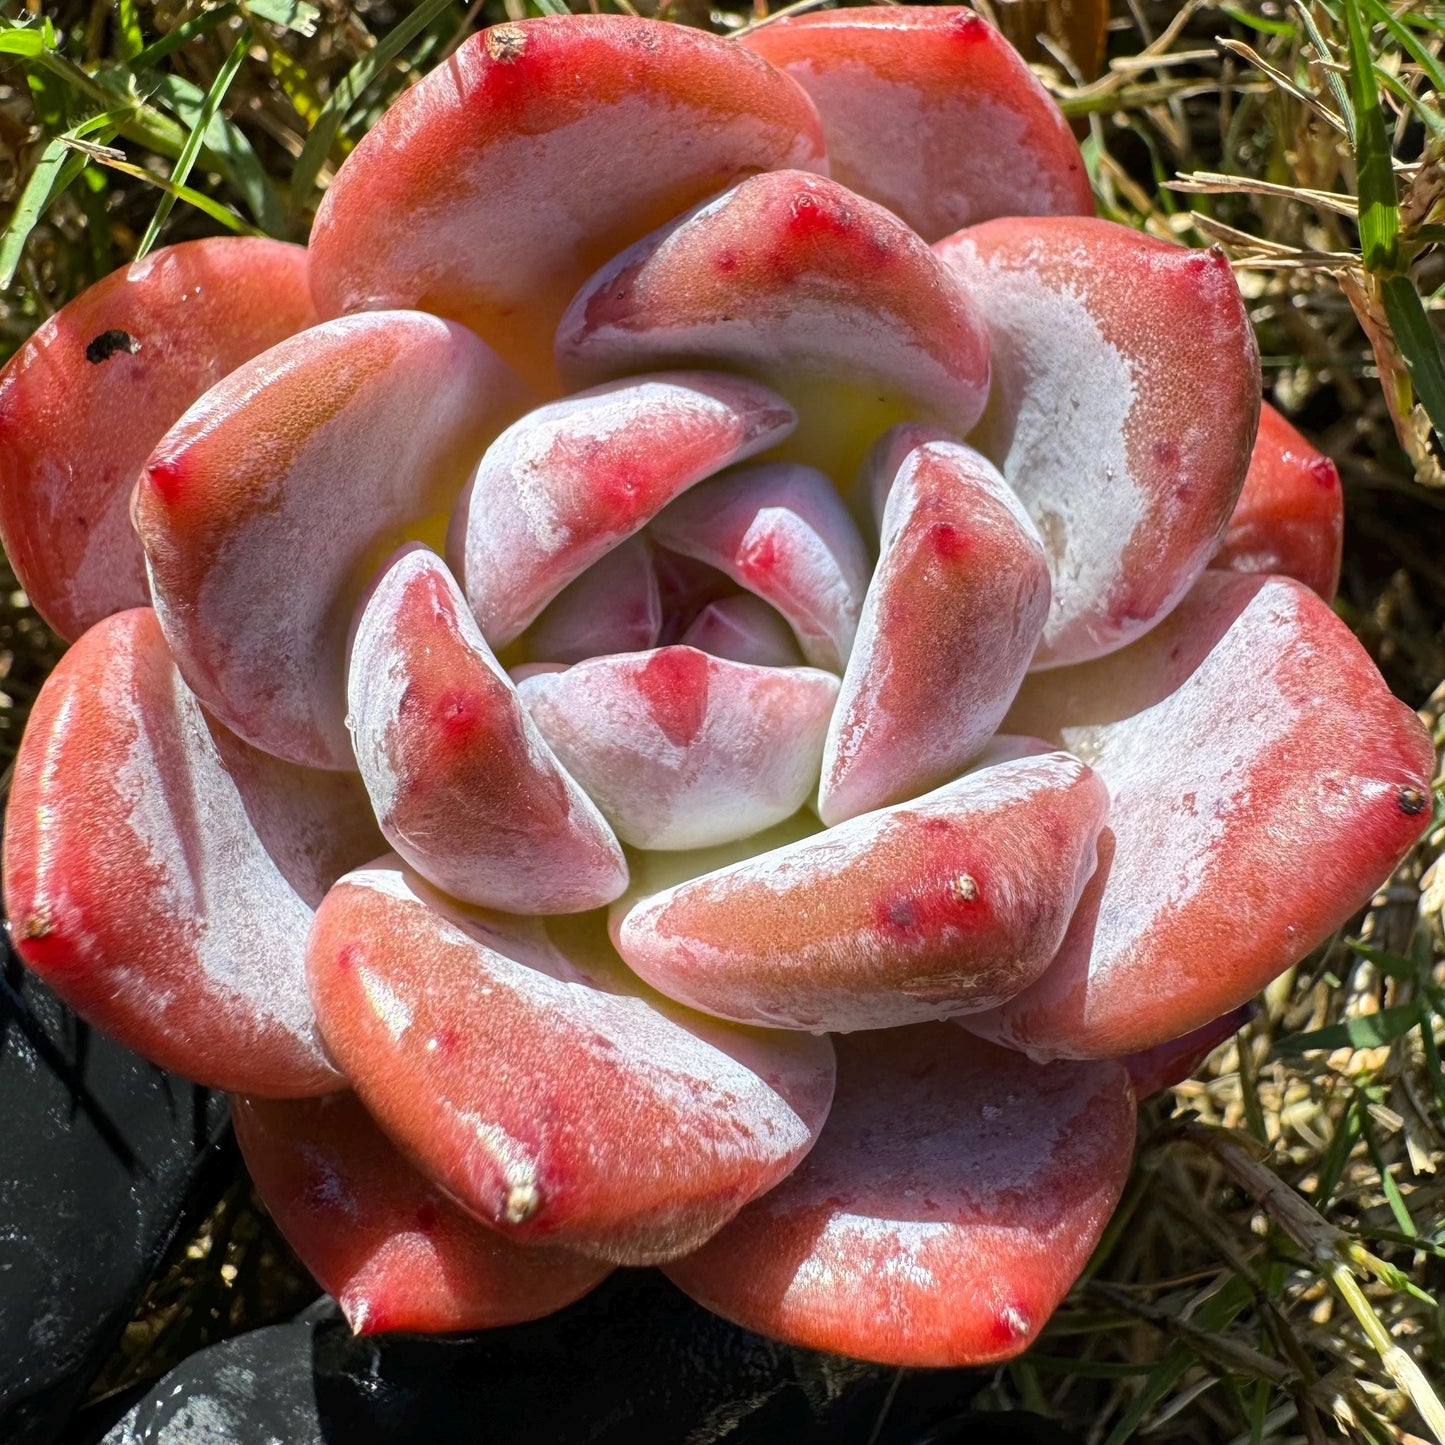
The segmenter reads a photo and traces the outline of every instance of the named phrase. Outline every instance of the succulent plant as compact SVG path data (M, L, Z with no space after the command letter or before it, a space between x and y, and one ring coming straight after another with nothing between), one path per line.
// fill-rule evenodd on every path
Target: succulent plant
M657 1263L707 1307L780 1339L903 1365L989 1362L1024 1348L1080 1272L1118 1198L1132 1158L1136 1103L1234 1028L1241 1005L1364 904L1427 824L1429 740L1328 604L1338 576L1343 504L1335 468L1266 406L1248 317L1226 261L1095 218L1081 154L1061 113L999 33L966 9L889 7L789 16L734 41L639 18L553 17L484 30L401 98L340 166L306 247L231 238L177 244L113 274L47 321L0 375L0 528L23 587L71 647L37 699L16 765L3 860L10 925L21 956L87 1018L156 1061L232 1093L241 1148L277 1221L358 1330L474 1328L543 1315L620 1265Z

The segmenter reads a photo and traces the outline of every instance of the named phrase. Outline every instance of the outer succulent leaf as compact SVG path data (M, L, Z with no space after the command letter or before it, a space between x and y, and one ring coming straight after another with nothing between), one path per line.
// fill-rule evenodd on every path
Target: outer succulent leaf
M710 1236L747 1201L789 1173L813 1142L827 1112L833 1084L833 1055L826 1038L738 1029L688 1014L645 991L609 951L567 947L583 961L574 963L549 941L539 922L463 914L385 860L341 879L319 910L308 953L308 971L322 1029L369 1110L391 1138L463 1207L514 1239L559 1244L616 1262L645 1263L676 1256Z
M413 546L383 569L359 615L348 663L348 715L361 774L385 837L409 864L436 886L464 901L509 912L532 914L571 912L599 907L622 892L628 873L618 841L587 795L565 772L522 707L515 688L483 639L457 586L438 556Z
M659 644L663 620L661 595L652 547L642 535L624 540L575 579L543 610L522 640L528 656L568 664L599 655L647 650Z
M854 818L812 837L681 883L614 912L618 950L632 969L674 999L716 1015L745 1022L815 1030L874 1029L970 1013L1009 997L1038 977L1053 956L1095 862L1095 843L1109 805L1103 784L1089 768L1063 753L1048 753L993 765L903 805Z
M927 1025L838 1039L838 1091L829 1120L815 1149L792 1176L748 1208L699 1251L668 1266L669 1278L704 1305L743 1326L806 1347L908 1367L984 1364L1016 1355L1030 1343L1083 1267L1122 1191L1131 1162L1136 1113L1126 1071L1115 1062L1035 1065L1019 1054L975 1043L959 1048L954 1028Z
M6 552L28 597L55 630L72 641L101 617L148 601L143 555L130 523L129 502L136 479L153 447L193 400L237 366L313 321L304 248L264 239L224 237L189 242L162 249L105 277L43 323L0 373L0 528Z
M342 1087L342 1080L320 1047L304 979L303 951L314 908L334 879L380 843L364 793L353 776L303 770L251 748L208 719L177 673L153 612L136 608L98 622L63 658L39 694L18 757L5 834L5 892L15 944L24 961L86 1018L157 1063L212 1086L281 1095L304 1095Z
M1067 120L1021 57L994 28L971 10L954 7L867 7L789 16L744 37L743 43L799 82L814 101L822 121L832 175L839 183L888 207L930 243L965 226L1002 216L1094 213L1088 174Z
M995 368L989 411L972 442L995 461L1038 525L1052 568L1053 602L1036 664L1076 663L1112 651L1146 632L1182 598L1216 547L1244 480L1260 405L1257 349L1230 265L1219 251L1189 250L1110 222L1080 218L994 220L940 242L935 249L961 279L988 322Z
M1313 446L1267 402L1263 408L1245 485L1229 521L1224 540L1210 565L1239 572L1279 574L1295 578L1330 602L1339 586L1344 526L1343 494L1336 465Z
M662 512L651 525L651 534L669 550L712 565L779 610L793 627L806 658L812 665L840 672L851 650L868 584L869 560L863 539L831 481L820 471L792 463L772 463L739 470L694 489Z
M758 666L711 656L689 646L671 646L644 653L595 658L562 672L528 676L518 692L537 728L572 775L583 785L626 844L647 849L694 849L745 837L775 824L797 811L816 787L823 740L839 688L836 676L813 668Z
M658 366L723 365L763 378L794 402L804 416L797 454L841 477L851 476L856 440L866 447L891 422L918 412L963 434L981 413L989 386L988 336L967 292L909 228L883 208L826 179L790 171L753 176L623 252L590 279L572 302L558 329L557 356L564 378L583 384ZM884 415L869 435L852 435Z
M764 450L787 435L797 422L793 410L782 398L754 382L718 374L684 372L629 379L533 410L499 437L481 460L453 520L450 555L486 638L498 648L513 640L564 587L624 539L638 532L667 502L712 473Z
M1194 1073L1213 1051L1247 1024L1256 1012L1252 1004L1246 1004L1176 1039L1168 1040L1144 1051L1124 1056L1121 1061L1128 1071L1135 1095L1140 1100L1180 1083Z
M433 311L471 326L536 384L545 387L551 368L547 345L566 304L583 280L608 257L742 175L786 166L822 171L826 164L816 113L801 88L752 53L701 31L637 18L577 15L501 25L471 37L449 59L395 103L348 157L322 202L311 239L313 289L323 313L397 306Z
M248 741L289 760L320 767L354 767L345 725L345 639L355 601L377 564L419 520L449 509L479 453L521 401L517 384L484 345L462 327L417 313L376 313L330 321L290 339L233 372L192 407L155 450L135 491L134 516L148 559L157 611L185 678L209 709Z
M760 666L789 667L801 663L803 659L791 629L781 615L755 595L740 594L709 603L683 635L683 643L715 656Z
M562 1249L520 1247L462 1211L408 1163L351 1092L311 1100L281 1101L237 1096L231 1103L236 1135L252 1179L283 1234L324 1289L334 1297L357 1335L396 1330L434 1332L483 1329L540 1318L580 1298L611 1271L608 1265Z
M1029 678L1005 726L1058 739L1097 769L1113 794L1108 828L1100 840L1100 867L1083 896L1057 959L1038 982L992 1013L969 1019L967 1027L1039 1057L1116 1055L1140 1051L1193 1030L1243 1003L1360 908L1428 824L1432 749L1420 720L1389 692L1363 648L1324 603L1297 582L1211 571L1166 621L1117 657Z
M881 556L868 591L824 753L819 811L828 824L917 795L950 780L992 737L1024 678L1049 611L1049 567L1038 535L1018 499L989 462L966 445L930 440L907 454L887 495L882 521Z

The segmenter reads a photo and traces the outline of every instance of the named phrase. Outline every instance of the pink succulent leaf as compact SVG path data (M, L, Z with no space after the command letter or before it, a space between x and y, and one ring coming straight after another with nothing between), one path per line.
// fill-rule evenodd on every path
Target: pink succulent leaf
M1196 1073L1211 1053L1245 1026L1257 1012L1251 1003L1243 1005L1178 1038L1169 1040L1137 1053L1124 1056L1121 1061L1128 1071L1136 1097L1141 1100L1178 1084Z
M529 676L518 692L534 723L568 771L581 783L624 842L638 848L675 850L705 847L754 834L797 812L816 788L825 732L839 689L835 675L813 668L761 666L731 661L680 644L642 653L593 658L563 672Z
M715 656L738 662L771 667L792 667L803 661L794 633L781 614L754 595L745 593L720 599L708 604L683 634L683 643Z
M97 622L62 658L35 703L16 763L5 834L5 893L15 944L25 962L86 1018L155 1061L213 1087L300 1096L340 1088L344 1082L321 1047L305 983L302 956L314 909L336 876L374 852L380 841L364 793L354 776L300 769L250 747L207 718L178 674L152 610L133 609Z
M1108 1056L1142 1051L1202 1025L1238 1006L1340 925L1363 904L1427 826L1433 753L1423 724L1386 686L1359 642L1320 599L1295 581L1209 571L1172 616L1124 652L1083 666L1035 675L1026 684L1005 726L1054 738L1095 766L1113 795L1108 827L1100 840L1100 861L1056 960L1039 981L992 1013L968 1019L968 1028L1040 1058Z
M369 1110L386 1132L449 1196L511 1239L560 1245L618 1263L649 1263L677 1256L708 1238L748 1200L777 1183L810 1148L826 1116L833 1088L833 1053L826 1038L740 1029L687 1013L654 996L629 975L605 944L550 924L568 943L564 953L538 921L463 913L387 860L343 877L320 907L308 950L308 974L324 1036Z
M1049 566L1037 532L1018 499L987 459L963 444L929 440L906 454L888 491L881 525L881 553L867 596L824 752L819 812L829 824L915 796L954 778L993 736L1027 671L1050 608ZM886 437L879 450L893 451Z
M380 560L417 524L448 510L486 443L522 404L518 384L481 342L460 326L418 313L374 313L327 322L291 338L231 373L193 406L159 444L137 486L133 513L146 553L157 611L185 678L211 712L250 742L289 760L317 767L354 768L345 724L345 640L355 601Z
M623 540L569 584L542 611L522 639L528 655L568 664L611 653L645 651L659 644L663 622L662 598L652 547L644 536L638 535Z
M513 641L561 590L620 542L640 530L662 507L699 481L782 440L797 423L793 409L770 390L753 382L719 374L681 372L636 378L594 389L535 410L504 432L482 456L454 517L448 552L485 636L495 648Z
M1263 407L1248 474L1224 538L1210 565L1243 573L1269 573L1294 577L1329 602L1334 598L1340 577L1344 526L1344 500L1339 475L1334 463L1311 444L1267 402Z
M1048 967L1095 862L1095 844L1109 805L1103 784L1088 767L1061 752L991 766L902 805L863 815L788 846L733 864L613 910L618 951L633 970L672 998L721 1017L786 1028L842 1031L885 1028L984 1010L1020 991Z
M148 602L144 560L128 516L131 491L152 448L192 402L235 367L313 321L305 249L269 240L227 237L188 242L160 250L107 276L42 324L0 373L0 533L9 559L31 602L62 637L72 642L101 617Z
M1125 1068L1114 1062L1033 1064L1023 1056L979 1042L959 1048L955 1028L928 1024L838 1039L838 1088L832 1111L817 1146L786 1181L748 1208L700 1250L668 1266L668 1277L707 1307L745 1327L797 1345L908 1367L983 1365L1018 1354L1031 1342L1085 1264L1119 1198L1131 1164L1135 1127L1134 1102Z
M971 442L997 464L1039 528L1052 568L1053 601L1036 665L1082 662L1121 647L1151 628L1179 602L1215 550L1244 481L1260 406L1257 350L1243 302L1226 259L1217 251L1189 250L1110 222L1080 218L999 219L950 237L934 248L961 280L988 322L995 371L989 411Z
M962 435L981 414L989 386L988 336L968 291L912 231L885 209L824 178L789 171L753 176L623 252L592 277L573 300L557 331L557 358L564 378L577 385L662 366L721 365L758 375L797 404L803 419L797 455L846 481L856 464L854 433L862 429L865 448L888 423L919 412Z
M562 1249L521 1247L464 1212L408 1163L351 1092L316 1099L283 1101L252 1096L232 1098L232 1118L245 1163L268 1211L312 1275L336 1300L357 1335L396 1330L434 1332L483 1329L531 1320L560 1309L589 1291L610 1272L610 1265Z
M770 463L737 470L699 487L670 505L651 523L650 534L667 549L710 565L776 608L790 622L805 657L813 666L841 671L851 651L868 584L870 566L866 546L836 488L821 471L793 463Z
M627 869L619 843L593 803L564 770L525 712L511 681L483 638L456 584L436 554L414 545L385 566L360 612L349 656L348 719L363 780L387 841L424 878L458 899L488 908L523 914L565 913L597 908L619 895L627 884Z
M813 100L821 117L833 179L890 209L929 242L997 216L1094 214L1090 183L1079 148L1065 118L1019 54L975 12L959 7L881 6L790 15L745 36L741 42L799 82Z
M605 259L741 176L782 167L826 170L817 115L802 88L747 50L696 29L622 17L582 15L508 23L469 37L450 58L402 97L358 144L325 194L311 237L313 291L324 316L360 309L417 307L467 324L543 391L551 381L550 337L571 295Z

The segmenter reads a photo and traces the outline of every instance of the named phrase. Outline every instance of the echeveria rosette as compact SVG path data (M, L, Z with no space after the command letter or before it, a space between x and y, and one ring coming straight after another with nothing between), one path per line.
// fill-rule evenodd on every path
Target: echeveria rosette
M998 1360L1032 1340L1096 1243L1130 1167L1136 1096L1175 1078L1236 1025L1248 998L1361 906L1426 826L1429 741L1328 605L1338 575L1342 504L1334 468L1261 401L1254 340L1226 261L1094 219L1082 159L1065 122L1018 56L970 11L893 7L785 17L738 42L627 17L546 18L486 30L400 99L342 165L306 249L225 239L168 248L102 282L44 325L0 377L0 523L22 584L72 646L37 700L16 766L5 852L7 906L21 956L90 1019L168 1066L235 1092L240 1142L277 1220L359 1330L480 1328L559 1309L618 1264L658 1263L710 1308L784 1339L906 1365Z

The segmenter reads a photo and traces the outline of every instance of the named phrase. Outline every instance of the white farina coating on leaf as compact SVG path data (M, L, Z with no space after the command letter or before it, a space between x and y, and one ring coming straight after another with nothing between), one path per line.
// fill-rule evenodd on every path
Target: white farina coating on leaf
M1280 690L1272 668L1259 666L1259 658L1276 658L1298 637L1298 599L1287 586L1265 585L1201 665L1173 694L1132 718L1098 728L1065 729L1064 743L1098 769L1113 794L1118 847L1104 892L1093 947L1091 969L1106 970L1150 932L1155 922L1200 894L1232 828L1262 826L1253 809L1252 778L1255 767L1271 758L1300 721L1296 704ZM1237 685L1242 675L1251 678L1248 688Z
M394 1043L398 1043L413 1023L413 1011L403 998L374 970L358 968L358 979L362 990L375 1015L382 1022Z
M536 1030L532 1046L567 1050L575 1059L573 1088L585 1087L576 1072L595 1064L620 1113L646 1108L671 1121L642 1152L620 1139L629 1173L664 1180L675 1166L671 1151L729 1159L775 1158L806 1145L811 1131L783 1096L753 1070L721 1048L667 1016L644 997L596 986L552 945L518 936L506 940L480 922L467 927L428 909L428 926L446 946L464 945L474 952L481 981L523 1002ZM544 1132L553 1128L549 1090L536 1095L529 1075L535 1064L523 1052L515 1056L518 1088L507 1102L515 1120L538 1108L536 1127ZM420 908L427 907L397 870L374 867L347 875L345 883L370 878L367 884ZM618 962L614 985L627 987L630 977ZM390 871L395 882L376 877Z
M820 68L805 60L787 64L787 72L804 84L828 119L829 149L839 155L887 156L887 174L867 177L878 203L901 213L910 199L941 219L937 234L947 234L998 213L1015 214L1017 207L1005 201L1028 196L1033 210L1045 199L1057 208L1071 209L1071 196L1051 172L1041 169L1031 148L1023 143L1028 129L1019 111L961 89L947 106L930 105L912 82L887 80L868 64L839 62ZM920 142L948 126L957 143L945 153ZM847 181L836 167L834 174Z
M991 455L1035 522L1051 564L1053 598L1046 639L1077 615L1096 610L1122 575L1122 551L1146 513L1146 498L1130 467L1126 431L1138 390L1129 359L1103 335L1083 296L1070 288L1052 286L1024 269L982 265L972 244L960 240L953 251L967 260L969 289L988 317L995 381L988 411L973 441Z
M267 853L247 814L248 801L222 763L198 703L173 671L169 719L140 728L116 775L116 791L129 805L127 823L159 873L162 904L174 929L192 938L197 963L214 986L237 994L249 1012L277 1023L299 1038L314 1038L314 1022L303 970L304 945L313 913ZM112 670L101 692L107 708L125 712L133 706L124 676ZM162 771L151 736L158 725L180 742L168 753L173 765Z

